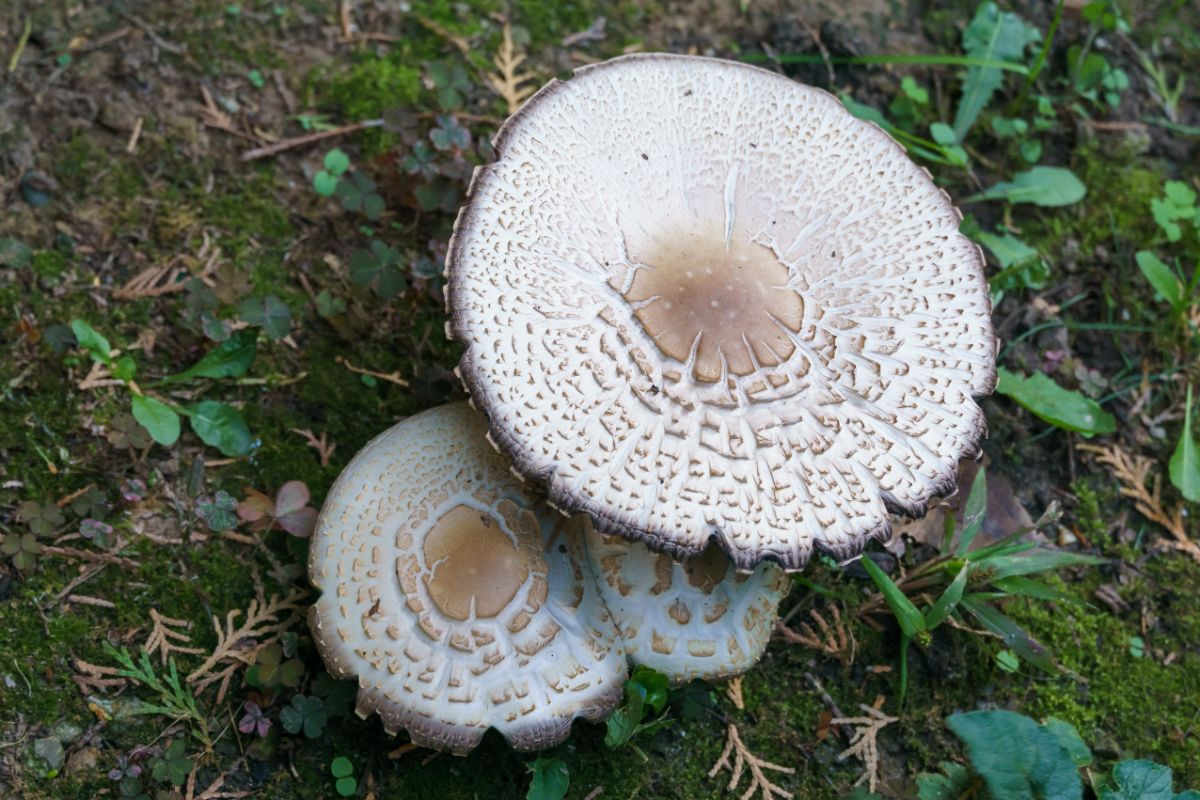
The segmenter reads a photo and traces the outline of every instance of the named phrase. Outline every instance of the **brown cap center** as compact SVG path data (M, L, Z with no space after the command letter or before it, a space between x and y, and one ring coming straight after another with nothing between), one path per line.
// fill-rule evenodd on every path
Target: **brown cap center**
M430 596L443 614L452 619L465 620L470 617L473 602L475 618L491 618L501 613L527 579L532 561L536 561L537 553L518 548L493 517L486 512L462 504L453 508L439 519L425 537L424 544L425 561L430 572L425 580Z
M651 268L638 270L625 297L636 308L634 313L663 353L685 363L699 335L693 372L696 379L708 382L720 381L723 356L729 373L748 376L760 365L775 366L790 356L795 346L778 324L796 332L800 328L803 306L800 295L787 287L789 272L770 249L735 234L727 251L723 234L680 232L658 238L648 251L630 254Z

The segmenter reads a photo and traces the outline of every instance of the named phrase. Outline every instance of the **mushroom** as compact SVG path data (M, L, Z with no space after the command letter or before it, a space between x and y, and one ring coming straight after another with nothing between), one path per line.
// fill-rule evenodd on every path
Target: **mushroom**
M358 453L333 485L319 518L309 560L309 576L322 594L310 611L310 625L326 666L336 678L358 678L358 715L378 712L390 734L405 727L415 744L462 754L476 746L486 729L494 726L517 750L539 750L567 738L573 718L601 720L621 699L627 666L619 639L587 569L582 539L570 532L578 524L531 500L502 457L484 442L484 421L464 403L444 406L414 416L381 434Z
M358 678L358 714L379 713L389 733L405 727L416 744L462 754L475 747L488 727L495 727L518 750L544 749L567 738L573 718L600 720L621 701L627 659L664 671L675 684L693 678L716 678L744 672L762 655L787 579L776 565L766 563L752 575L735 575L727 558L717 550L681 566L628 541L598 536L585 516L565 518L529 492L485 438L486 421L464 402L434 408L394 426L358 452L332 487L319 517L310 554L308 575L322 594L310 612L310 626L329 671L338 678Z
M743 571L768 558L801 569L817 549L847 561L890 534L889 510L920 516L932 498L953 491L958 458L976 454L987 425L974 397L994 389L996 348L981 251L957 230L961 216L948 198L884 131L847 113L836 97L745 64L687 56L644 53L581 68L570 81L549 83L504 124L494 141L498 160L477 169L447 257L449 334L466 345L458 373L489 422L489 435L521 475L545 485L551 502L566 513L587 512L602 532L641 541L680 560L698 555L714 540Z
M695 679L714 680L739 675L759 660L768 643L777 617L777 607L791 586L786 574L776 563L762 563L751 573L738 573L722 550L712 545L700 555L679 563L662 554L652 552L642 543L600 534L589 524L584 527L589 560L600 581L601 594L617 628L631 664L643 664L667 675L674 685Z

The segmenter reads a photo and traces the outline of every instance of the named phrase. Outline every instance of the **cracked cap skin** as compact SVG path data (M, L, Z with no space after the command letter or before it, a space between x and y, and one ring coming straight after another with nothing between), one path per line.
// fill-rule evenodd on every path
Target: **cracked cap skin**
M309 559L309 578L322 593L310 612L310 626L328 670L338 678L357 679L359 716L378 713L389 733L404 727L417 745L464 754L476 746L487 729L496 728L517 750L541 750L567 739L574 718L600 721L621 702L628 663L645 664L665 673L672 683L727 677L748 670L763 654L789 581L777 564L764 564L751 575L738 574L718 549L682 565L622 539L597 535L585 516L566 518L548 506L512 473L508 461L485 440L486 420L463 402L425 411L384 432L355 456L332 487L318 521Z
M744 571L767 559L800 570L817 550L846 561L891 534L888 512L922 515L932 499L954 491L957 460L976 455L987 425L975 398L994 389L996 344L980 249L957 230L961 215L941 188L880 128L855 118L830 94L745 64L687 56L644 53L585 67L566 82L552 81L510 118L496 136L497 161L478 168L451 240L447 261L448 333L467 346L458 371L476 406L489 417L489 439L512 458L516 472L545 486L551 503L566 513L587 512L601 532L632 539L682 560L715 543Z

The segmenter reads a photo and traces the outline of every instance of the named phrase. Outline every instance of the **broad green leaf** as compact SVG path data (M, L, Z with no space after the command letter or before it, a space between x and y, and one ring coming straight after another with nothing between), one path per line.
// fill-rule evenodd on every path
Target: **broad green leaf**
M1189 385L1186 396L1184 425L1180 439L1169 463L1169 476L1172 483L1190 503L1200 502L1200 450L1192 434L1192 386Z
M964 564L955 578L925 615L925 625L928 630L932 630L942 623L954 609L960 601L966 586L970 570L970 564Z
M1028 717L1012 711L996 710L952 714L946 723L967 746L973 768L984 780L991 795L1001 800L1080 800L1084 789L1074 760L1053 734Z
M1045 648L1016 623L1002 613L985 602L987 595L983 593L973 593L964 596L960 603L961 607L967 610L989 630L998 635L1005 644L1029 663L1050 674L1058 674L1054 660Z
M1091 765L1093 758L1090 749L1083 741L1075 727L1066 721L1050 716L1042 725L1043 729L1050 733L1069 755L1077 767L1085 767Z
M1183 306L1185 300L1182 286L1169 266L1150 251L1139 251L1136 255L1136 261L1143 275L1156 291L1161 296L1170 304L1173 309L1178 309Z
M1021 61L1026 46L1041 39L1040 32L1012 12L1001 12L995 3L989 1L981 4L963 36L963 48L971 57L992 61ZM960 144L1002 81L1002 71L994 67L971 67L966 74L954 124L955 140Z
M331 774L336 778L340 778L349 776L353 774L353 766L351 761L347 758L343 756L339 756L334 759L331 764Z
M141 395L135 395L132 399L132 413L134 417L150 434L154 441L165 446L172 446L179 438L181 426L177 412L165 403L149 396Z
M927 629L924 617L914 604L868 555L864 554L860 561L880 590L893 612L905 636L911 638Z
M540 757L527 767L532 774L532 779L526 796L527 800L563 800L569 787L569 774L567 766L561 758L554 757L550 758Z
M1065 389L1040 371L1027 378L999 367L999 379L996 392L1007 396L1043 420L1061 428L1079 433L1086 437L1101 433L1113 433L1116 429L1115 419L1094 401L1078 392Z
M232 335L229 339L214 348L190 368L165 380L173 382L198 377L218 378L229 377L237 377L245 374L253 363L256 352L257 334L250 330L241 330Z
M207 444L215 447L223 454L230 457L242 456L249 452L253 444L253 439L240 411L224 403L213 401L204 401L185 407L184 412L188 415L192 428L200 439Z
M1035 166L1029 170L1015 174L1011 181L998 183L983 191L964 199L964 203L986 200L1003 200L1012 204L1029 203L1045 207L1065 206L1080 201L1086 194L1086 187L1075 174L1068 169L1059 167Z
M71 324L71 328L79 347L87 349L93 358L107 364L111 359L111 349L108 340L85 321L76 318Z
M1098 793L1100 800L1174 800L1172 769L1146 760L1127 760L1118 763L1114 768L1111 776L1112 786L1102 787Z
M981 467L976 472L963 514L963 531L955 553L960 555L968 551L973 541L982 529L987 507L987 486L985 469Z

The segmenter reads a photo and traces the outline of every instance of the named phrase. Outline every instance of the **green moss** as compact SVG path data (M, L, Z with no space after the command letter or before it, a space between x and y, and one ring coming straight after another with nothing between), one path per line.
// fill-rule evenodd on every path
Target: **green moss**
M1085 740L1111 756L1150 758L1171 766L1176 772L1176 785L1200 785L1200 743L1190 733L1197 720L1194 698L1200 695L1200 657L1193 647L1200 630L1200 599L1189 589L1173 590L1169 587L1192 587L1200 578L1200 567L1180 557L1164 557L1150 560L1131 586L1120 591L1136 610L1143 602L1161 621L1146 634L1147 655L1139 659L1130 652L1130 637L1142 635L1137 610L1119 616L1095 607L1082 608L1036 603L1010 603L1008 609L1014 618L1026 625L1056 654L1062 664L1085 678L1084 682L1063 678L1030 681L1025 689L1022 710L1036 717L1058 716L1076 725ZM1085 581L1071 585L1070 591L1084 598L1103 578L1094 572Z
M55 283L66 273L69 263L65 255L60 252L52 250L43 250L34 253L30 265L33 272L41 278L49 280Z

